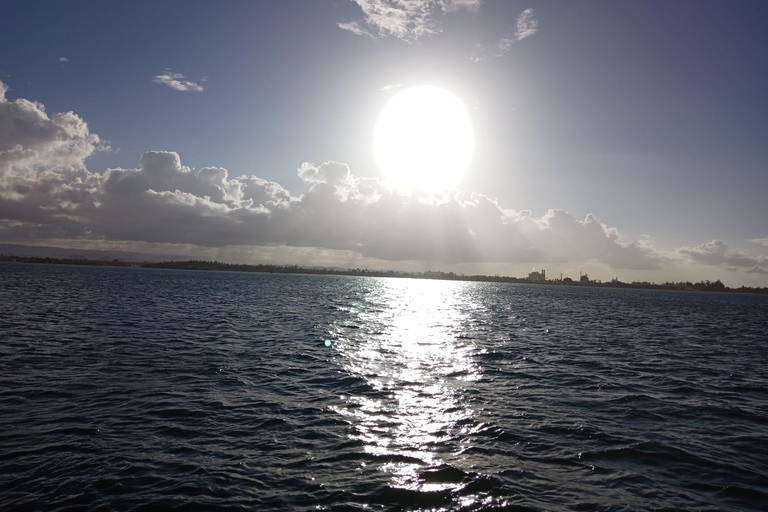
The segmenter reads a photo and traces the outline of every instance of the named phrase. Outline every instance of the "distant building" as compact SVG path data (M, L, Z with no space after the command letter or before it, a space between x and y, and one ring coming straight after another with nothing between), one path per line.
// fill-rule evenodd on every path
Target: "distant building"
M543 268L541 272L534 271L530 273L529 272L528 279L531 283L532 282L542 283L546 281L546 277L545 274L546 272Z
M589 284L590 282L587 273L581 274L581 271L580 273L580 283L583 284Z

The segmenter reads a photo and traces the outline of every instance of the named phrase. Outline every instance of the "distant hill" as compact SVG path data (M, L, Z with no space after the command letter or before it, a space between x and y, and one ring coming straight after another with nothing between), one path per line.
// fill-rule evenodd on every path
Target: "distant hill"
M190 258L187 256L167 255L160 255L126 251L110 250L77 249L48 246L30 246L15 244L0 244L0 255L8 255L24 257L43 257L73 259L86 259L108 261L116 260L132 262L153 262L185 260Z

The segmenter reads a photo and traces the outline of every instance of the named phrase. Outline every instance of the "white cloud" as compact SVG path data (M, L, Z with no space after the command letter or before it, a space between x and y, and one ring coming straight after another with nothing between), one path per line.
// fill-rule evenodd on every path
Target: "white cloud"
M480 7L482 3L482 0L443 0L439 2L444 12L456 12L462 10L477 11Z
M758 238L754 239L751 239L750 242L760 245L768 247L768 238Z
M24 99L9 100L4 96L8 88L0 81L0 218L12 222L0 228L0 238L6 237L9 231L28 231L31 224L39 234L50 236L60 233L80 234L88 227L81 214L91 210L99 195L100 177L87 171L84 160L103 146L97 135L91 134L85 121L71 111L48 116L42 104Z
M534 12L532 8L528 8L519 15L516 21L516 26L515 39L519 41L537 33L538 29L538 22L534 16Z
M752 256L744 251L736 249L731 249L723 242L719 240L711 240L713 241L693 247L685 247L678 249L679 254L685 258L702 264L714 266L730 266L743 268L746 267L756 267L768 269L768 257L764 256Z
M6 98L7 86L0 81L0 176L28 174L31 170L41 168L84 168L83 161L97 149L102 149L102 144L98 136L90 133L85 121L73 112L57 113L50 117L42 104L22 99L10 101Z
M410 42L439 33L441 31L439 23L436 19L436 15L463 10L475 10L479 8L482 0L351 0L361 7L364 17L363 23L372 30L365 29L358 21L337 24L339 27L359 35L374 37L374 31L381 37L394 36L402 40Z
M538 22L535 18L533 8L529 8L520 13L516 20L516 29L514 34L500 38L493 46L489 48L483 45L479 45L480 51L476 55L470 58L475 62L479 62L502 57L511 50L515 41L519 41L535 34L538 30Z
M70 62L68 58L63 56L58 58L58 62L63 63L65 64Z
M500 55L507 52L511 49L513 42L513 40L509 38L501 38L497 43L497 47L500 53L500 54L496 56L502 56Z
M375 38L371 33L361 26L359 22L354 21L352 22L342 23L338 23L337 26L342 29L352 32L353 34Z
M161 74L154 77L152 82L160 83L178 91L188 91L201 92L205 89L200 85L194 82L185 80L185 76L181 73L177 73L167 69Z
M387 91L398 88L402 87L402 84L398 84L388 84L384 86L379 89L381 91Z

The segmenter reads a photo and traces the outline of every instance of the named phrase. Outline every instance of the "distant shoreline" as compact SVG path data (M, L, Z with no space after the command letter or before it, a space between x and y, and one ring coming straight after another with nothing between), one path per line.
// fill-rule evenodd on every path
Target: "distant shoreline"
M82 258L61 258L6 255L0 255L0 262L7 262L112 267L126 267L164 269L271 273L351 276L449 280L458 281L533 284L596 288L612 288L687 291L768 294L768 287L747 287L731 288L726 286L720 281L702 281L697 283L685 282L659 284L646 282L637 282L627 283L616 280L609 282L590 281L583 283L577 281L555 280L533 281L529 279L505 276L469 275L437 271L422 272L380 271L364 269L345 269L302 267L297 265L245 264L233 264L214 261L195 260L154 262L132 262L115 259L111 260L101 260Z

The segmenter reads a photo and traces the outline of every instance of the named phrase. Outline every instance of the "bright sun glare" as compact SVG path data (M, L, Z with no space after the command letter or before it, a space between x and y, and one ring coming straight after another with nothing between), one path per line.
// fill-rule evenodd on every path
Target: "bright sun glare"
M377 122L374 135L374 155L378 164L391 184L396 187L411 190L441 191L455 187L470 163L474 149L474 135L470 117L464 104L455 96L446 90L432 86L420 86L406 89L394 96L384 108Z

